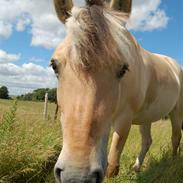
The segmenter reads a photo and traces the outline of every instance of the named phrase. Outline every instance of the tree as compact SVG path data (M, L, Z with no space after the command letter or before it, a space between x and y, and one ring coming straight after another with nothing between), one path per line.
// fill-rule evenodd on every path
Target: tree
M48 100L51 102L56 102L57 98L56 93L56 88L51 89L47 88L40 88L35 90L31 93L29 93L19 96L17 96L18 101L19 100L34 101L44 101L45 97L45 93L48 93Z
M2 86L0 89L0 98L3 99L9 99L9 95L8 88L6 86Z
M26 101L32 101L33 95L32 93L28 93L24 95L23 95L22 99Z
M45 95L45 94L47 91L47 89L41 88L39 89L37 89L33 91L33 96L32 100L37 101L44 101Z
M54 88L53 89L49 89L48 92L48 100L51 102L56 102L57 98L57 94L56 96L57 92L56 90L58 89Z

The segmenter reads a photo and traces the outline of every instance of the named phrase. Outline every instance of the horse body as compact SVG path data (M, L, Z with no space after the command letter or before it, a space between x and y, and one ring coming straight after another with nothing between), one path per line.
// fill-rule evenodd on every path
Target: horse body
M139 171L148 150L152 142L151 133L151 123L156 121L169 114L172 122L172 135L173 155L176 155L179 145L181 137L181 130L183 118L183 73L181 67L177 65L173 59L165 56L151 53L141 48L137 42L128 31L125 26L131 10L131 0L112 0L111 7L117 10L123 10L123 13L116 12L103 6L103 0L86 0L88 7L76 8L72 8L72 16L69 18L72 5L72 0L66 2L62 0L54 0L59 19L64 23L66 22L67 34L66 38L56 49L52 59L53 68L58 78L58 88L57 92L58 104L61 108L61 118L63 133L63 147L55 167L55 176L58 183L75 183L82 182L101 183L107 169L107 176L111 177L118 174L120 157L132 124L139 124L142 137L142 143L141 150L134 165L134 170ZM111 125L114 131L110 149L107 160L107 145Z
M146 78L146 82L143 83L143 91L146 91L144 101L139 111L135 114L135 118L133 119L133 123L138 124L142 124L148 122L153 122L158 120L167 115L175 108L176 104L180 101L181 97L180 92L182 92L181 90L182 84L182 71L181 67L177 65L175 61L172 59L168 57L161 55L153 54L142 49L141 54L142 52L142 59L144 63L144 70L143 68L144 77Z

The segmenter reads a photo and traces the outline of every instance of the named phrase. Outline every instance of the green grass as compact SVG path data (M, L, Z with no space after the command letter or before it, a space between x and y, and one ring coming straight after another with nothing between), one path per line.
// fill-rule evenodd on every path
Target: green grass
M59 121L53 122L53 116L55 108L55 104L49 104L49 120L44 122L42 113L43 111L43 103L35 102L28 102L18 101L17 105L11 100L0 100L0 183L9 183L13 182L22 183L28 182L33 183L39 183L43 182L48 183L54 183L53 171L53 167L61 148L61 133ZM171 126L169 121L162 121L153 124L152 132L153 138L153 143L149 152L147 155L141 172L137 174L131 168L140 149L140 135L137 126L133 126L123 152L121 159L119 176L113 179L105 179L105 183L183 183L183 151L177 159L172 159L171 154Z
M1 114L1 118L0 129L2 129L0 135L0 183L17 182L17 183L34 182L40 183L41 182L45 182L46 177L49 172L47 171L52 171L55 162L60 150L61 146L61 141L60 126L59 122L53 122L52 118L54 109L54 105L49 103L49 115L50 120L46 121L42 120L43 118L42 113L43 107L43 103L23 102L18 102L17 106L11 101L0 100L0 107L1 107L7 110L2 112L5 114Z

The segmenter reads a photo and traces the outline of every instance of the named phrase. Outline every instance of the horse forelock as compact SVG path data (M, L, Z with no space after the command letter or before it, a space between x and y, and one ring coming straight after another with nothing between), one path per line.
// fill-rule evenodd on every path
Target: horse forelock
M70 38L71 42L71 47L72 51L68 55L70 61L72 65L80 65L84 67L95 68L103 67L107 66L112 69L116 64L113 63L120 64L124 62L124 59L127 60L129 49L130 44L128 39L125 35L127 31L125 27L122 20L125 15L120 19L120 16L110 10L94 5L95 6L80 8L74 7L72 11L72 16L68 20L66 25L67 29L67 33Z

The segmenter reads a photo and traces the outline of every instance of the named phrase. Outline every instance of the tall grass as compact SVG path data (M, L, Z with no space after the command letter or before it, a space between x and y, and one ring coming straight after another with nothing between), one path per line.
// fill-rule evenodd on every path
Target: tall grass
M48 172L53 170L53 167L61 147L60 143L61 139L59 128L60 128L58 123L54 123L51 121L43 121L40 119L36 121L32 121L30 117L30 121L24 121L22 117L21 121L17 120L16 116L16 112L19 106L15 100L13 105L8 112L5 113L0 124L0 183L7 183L16 182L18 183L33 182L37 183L44 182Z
M14 125L16 118L15 119L16 115L17 107L17 102L16 99L12 107L9 112L6 112L3 116L3 118L1 122L0 123L0 143L4 138L6 136L10 136L10 134L13 128L13 123Z

